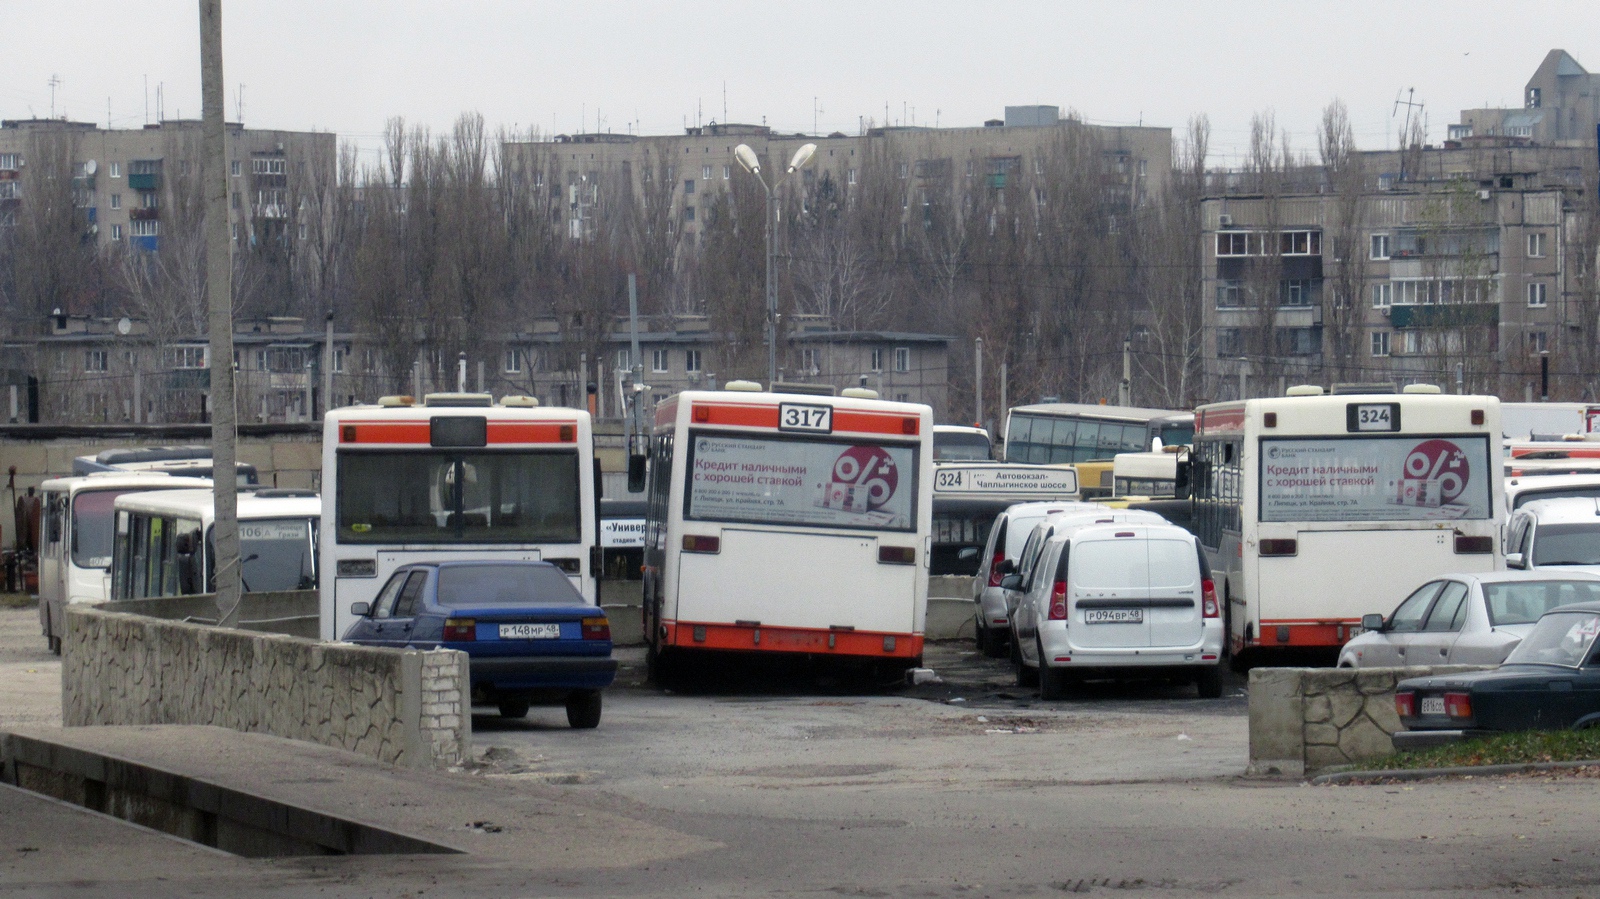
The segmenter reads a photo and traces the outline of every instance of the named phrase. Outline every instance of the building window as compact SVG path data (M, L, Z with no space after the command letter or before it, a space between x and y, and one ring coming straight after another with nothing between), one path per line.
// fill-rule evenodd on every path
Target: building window
M1530 258L1543 258L1546 254L1545 245L1546 235L1542 232L1532 232L1527 234L1527 256Z
M686 371L690 373L699 373L702 369L702 356L700 350L686 350Z
M1541 281L1528 284L1527 303L1529 307L1541 308L1547 306L1547 285Z
M652 350L652 372L659 373L665 373L668 369L668 357L667 350L663 349Z
M159 208L159 204L160 198L159 194L153 191L140 192L141 203L140 204L143 208L150 209L154 209Z
M1224 279L1218 281L1216 290L1217 298L1217 307L1222 308L1230 308L1242 306L1243 284L1242 280Z
M106 372L108 367L108 355L105 350L97 349L86 350L84 370L90 372Z
M504 372L510 374L521 373L523 361L521 353L515 349L509 349L504 352L503 367Z
M1235 328L1218 328L1217 333L1217 354L1219 358L1226 358L1238 356L1241 352L1240 331Z
M857 169L853 168L849 168L847 171L847 184L854 185L857 183Z
M164 367L171 369L202 369L207 367L207 345L178 345L166 347L163 354Z
M279 156L271 158L258 158L252 159L252 172L256 175L281 175L285 173L285 160Z
M1370 258L1374 260L1385 260L1390 258L1390 236L1387 234L1372 234L1371 241Z
M1317 354L1321 350L1320 329L1310 328L1287 328L1278 330L1275 336L1280 354L1301 356Z
M1528 349L1530 353L1538 354L1548 352L1548 344L1547 333L1543 331L1536 331L1528 333Z
M1541 105L1541 89L1536 87L1528 87L1525 102L1526 108L1539 108Z
M332 351L332 371L335 373L343 373L345 370L345 362L347 351L344 347L334 347Z
M694 206L686 206L683 211L683 219L687 222L694 222L696 219L696 210Z
M895 372L910 372L910 367L911 356L909 348L900 347L895 349L894 357L895 363Z
M238 210L241 206L241 194L238 190L231 192L231 208Z
M1287 279L1281 282L1280 299L1280 305L1289 306L1306 306L1311 304L1311 281L1307 279Z
M701 176L703 180L711 180L713 176L713 169L711 165L704 165L702 168L702 172Z
M230 162L230 172L231 176L236 177L240 176L242 168L240 160L234 160Z
M131 235L137 237L154 237L159 235L158 221L154 220L136 220L131 223Z
M896 401L902 403L907 403L911 402L910 394L905 392L896 393Z
M302 241L306 240L308 236L308 226L304 223L300 223L298 226L298 239Z
M882 357L883 352L882 348L873 348L870 352L870 370L874 372L880 372L883 370Z
M909 163L902 162L898 164L897 170L898 178L903 180L909 177Z
M1375 357L1382 357L1390 355L1391 332L1385 331L1376 331L1371 334L1371 355Z
M802 371L815 374L820 371L818 350L814 348L804 348L802 351Z
M615 369L622 371L626 371L631 370L632 365L631 358L631 350L627 349L617 350L616 356Z
M112 193L109 200L110 208L114 210L121 208L121 195L117 193Z
M113 224L111 227L111 241L121 241L123 234L123 226L119 224Z
M1372 304L1373 308L1386 309L1393 304L1393 285L1389 282L1380 282L1372 285Z
M731 165L722 165L722 179L726 181L731 179Z
M121 178L121 168L119 162L111 162L109 165L109 178Z
M1248 255L1250 247L1253 243L1259 253L1259 239L1249 242L1247 232L1219 232L1215 235L1216 247L1216 255L1220 257Z
M696 182L692 179L684 180L684 195L693 195L695 191Z

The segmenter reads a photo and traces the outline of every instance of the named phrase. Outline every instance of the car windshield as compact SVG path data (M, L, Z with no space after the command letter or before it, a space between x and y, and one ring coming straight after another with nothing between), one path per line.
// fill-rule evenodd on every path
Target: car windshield
M1561 580L1521 581L1482 584L1482 588L1492 626L1533 623L1550 610L1577 602L1600 601L1600 582Z
M551 565L452 565L439 568L437 599L440 605L453 608L483 606L580 605L586 602L564 574Z
M1543 616L1530 633L1518 645L1505 660L1505 664L1540 664L1577 668L1587 656L1589 649L1600 632L1600 612L1558 612Z
M1552 524L1539 527L1534 548L1533 567L1552 565L1600 565L1600 522L1571 524Z
M991 459L991 443L988 437L982 434L963 432L936 432L934 438L934 460L939 461L987 461Z

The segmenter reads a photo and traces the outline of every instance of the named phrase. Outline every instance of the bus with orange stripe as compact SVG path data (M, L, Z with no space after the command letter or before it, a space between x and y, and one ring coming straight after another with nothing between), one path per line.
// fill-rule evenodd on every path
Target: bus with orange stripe
M684 391L658 404L649 443L643 614L649 677L658 685L711 652L794 654L867 664L894 675L920 664L924 641L932 518L932 411L927 405L879 401L874 391L850 389L837 396L769 393L753 383L733 381L720 391Z
M374 603L377 592L397 567L411 562L458 560L542 560L560 567L589 601L598 604L599 546L598 475L590 414L573 408L541 407L534 398L461 393L427 395L419 404L411 397L385 397L376 404L330 410L325 417L322 470L321 581L321 637L338 640L354 621L352 602Z
M1333 665L1340 646L1360 633L1363 614L1391 609L1424 582L1449 573L1503 569L1499 530L1505 513L1499 402L1494 396L1442 395L1437 387L1417 384L1393 394L1325 394L1317 385L1291 387L1287 395L1205 405L1196 410L1194 450L1179 477L1192 500L1191 528L1207 552L1223 604L1230 651L1235 669L1298 658Z

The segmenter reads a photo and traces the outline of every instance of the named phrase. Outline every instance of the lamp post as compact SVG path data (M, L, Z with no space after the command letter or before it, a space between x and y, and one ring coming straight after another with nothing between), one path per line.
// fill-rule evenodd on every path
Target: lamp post
M806 143L795 152L788 164L784 179L780 179L776 184L770 186L761 174L761 165L755 152L746 144L740 144L735 149L735 157L742 168L756 176L764 190L766 199L766 225L765 229L766 255L765 287L767 310L767 340L769 349L768 390L772 390L776 379L777 308L774 275L774 236L776 209L776 197L775 188L782 186L787 177L805 166L814 155L817 146L813 143Z

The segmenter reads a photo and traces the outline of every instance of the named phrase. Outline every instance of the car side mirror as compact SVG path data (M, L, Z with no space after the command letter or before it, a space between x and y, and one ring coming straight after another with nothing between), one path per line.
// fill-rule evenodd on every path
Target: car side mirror
M958 551L957 556L958 560L963 561L968 561L977 558L979 552L978 547L964 547Z
M1526 565L1524 554L1520 552L1514 552L1512 553L1507 553L1505 557L1505 563L1508 568L1525 569Z
M1013 590L1017 590L1021 588L1022 582L1022 577L1018 574L1010 574L1002 578L1000 585L1001 589Z
M351 614L360 617L367 617L371 608L369 602L352 602L350 609Z
M1003 575L1012 574L1015 570L1016 566L1014 560L1008 559L1002 559L994 569Z
M1174 497L1180 499L1187 499L1191 497L1191 462L1185 458L1176 462L1174 485Z
M1382 632L1386 630L1386 622L1384 616L1376 613L1364 615L1361 620L1362 626L1365 630L1375 632Z
M644 491L646 484L646 468L647 456L636 454L628 456L628 473L627 488L629 493L639 493Z

